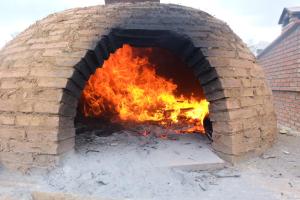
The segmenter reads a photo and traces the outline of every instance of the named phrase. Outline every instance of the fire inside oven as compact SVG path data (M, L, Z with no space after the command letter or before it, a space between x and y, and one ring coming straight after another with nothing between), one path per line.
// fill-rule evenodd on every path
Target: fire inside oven
M77 124L83 124L95 129L99 128L103 129L103 124L114 124L114 127L132 127L143 126L139 133L145 136L151 133L150 126L160 127L160 132L155 134L162 138L168 137L168 133L177 134L188 134L192 133L207 134L210 138L212 131L211 124L209 118L209 104L197 79L183 61L166 49L155 47L149 48L133 47L125 43L121 48L117 49L104 63L102 67L97 69L95 73L88 80L82 93L78 109L78 113L76 118ZM111 132L113 131L112 125L110 126Z

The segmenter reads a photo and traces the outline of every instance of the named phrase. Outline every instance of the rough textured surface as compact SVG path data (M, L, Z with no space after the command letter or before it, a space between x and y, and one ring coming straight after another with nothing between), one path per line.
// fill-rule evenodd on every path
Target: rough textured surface
M258 58L260 63L264 68L271 87L273 91L274 99L275 106L278 118L278 124L289 128L298 134L300 134L300 22L298 23L292 23L293 26L283 32L281 36L277 39L265 50L262 53Z
M145 153L140 155L141 159L139 163L134 163L114 160L115 167L104 165L105 169L101 166L87 164L85 163L98 162L95 158L89 162L85 159L77 161L73 167L66 165L62 167L55 169L54 173L44 175L43 182L40 175L35 176L33 172L29 175L25 176L14 172L9 173L0 169L0 199L21 200L31 200L31 193L37 191L46 192L51 196L55 196L58 192L60 193L84 196L91 196L103 198L108 197L113 199L150 200L148 199L163 200L193 200L197 199L214 200L231 200L236 199L251 200L255 199L262 200L299 200L300 196L300 147L300 137L284 135L280 135L275 145L261 156L247 161L243 163L220 170L206 171L159 170L146 168L136 171L132 174L132 168L137 167L143 160ZM80 174L69 176L80 167L77 163L85 164L81 176ZM91 152L86 155L96 158L96 154L101 154L101 152ZM52 181L45 185L44 182L48 179L53 179L57 181ZM109 160L109 157L100 156L101 160ZM64 180L65 184L59 183L57 179ZM142 181L137 184L133 179L138 179ZM116 146L110 146L108 149L116 148ZM123 150L122 155L127 154ZM128 181L132 181L132 184L128 184ZM116 173L109 173L115 170ZM198 144L195 140L193 144ZM145 152L150 148L146 148ZM112 176L116 178L108 178Z
M1 163L9 167L24 170L29 167L47 167L55 165L63 153L72 150L74 146L74 129L73 120L75 115L77 102L74 93L81 92L81 88L76 84L68 85L68 80L73 74L75 65L85 54L88 49L93 49L102 36L108 33L112 28L162 30L170 30L188 36L209 62L209 66L203 66L204 71L209 69L207 73L200 73L199 78L207 98L211 103L210 111L214 130L214 141L213 146L220 156L233 162L254 154L259 154L271 145L276 137L276 119L272 103L271 91L267 85L262 68L257 64L254 57L243 42L232 31L225 23L199 10L175 5L168 5L148 2L135 4L128 3L73 9L51 15L31 26L6 45L0 52L0 110L1 114L0 155Z

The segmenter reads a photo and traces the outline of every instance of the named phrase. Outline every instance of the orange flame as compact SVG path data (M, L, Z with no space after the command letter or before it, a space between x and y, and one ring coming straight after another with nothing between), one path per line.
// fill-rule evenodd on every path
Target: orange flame
M85 117L102 117L109 114L122 121L141 122L152 121L162 125L170 124L186 123L193 126L184 131L189 132L198 131L203 132L203 121L209 112L208 108L209 102L205 99L200 100L194 97L185 98L183 95L179 96L174 95L177 85L171 81L157 75L155 69L149 61L147 57L139 57L133 55L132 46L125 45L114 53L110 55L109 59L104 62L102 68L98 68L88 81L83 91L81 101L81 108Z

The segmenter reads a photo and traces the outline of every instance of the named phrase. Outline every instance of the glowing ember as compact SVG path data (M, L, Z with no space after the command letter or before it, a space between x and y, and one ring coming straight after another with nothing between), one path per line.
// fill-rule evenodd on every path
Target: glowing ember
M125 45L113 54L111 54L108 60L104 62L103 67L96 70L95 74L91 76L83 91L81 99L81 107L83 114L87 117L101 117L109 115L114 121L141 122L147 122L151 121L164 126L169 126L173 124L185 124L187 128L179 132L204 132L203 123L204 118L208 115L208 107L209 103L207 100L194 97L174 96L177 86L172 81L157 75L155 69L146 56L144 57L133 55L133 49L130 45Z

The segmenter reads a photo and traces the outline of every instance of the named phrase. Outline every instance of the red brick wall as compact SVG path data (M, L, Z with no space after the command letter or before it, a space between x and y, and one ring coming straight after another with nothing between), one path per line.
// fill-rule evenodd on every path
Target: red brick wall
M282 125L290 128L295 131L300 132L300 92L280 91L273 91L274 101L275 106L277 114L278 122L279 125Z
M258 56L259 63L263 66L269 82L273 92L275 107L277 113L278 119L279 124L300 132L300 24L296 24L290 31L287 31L271 44L262 54Z

